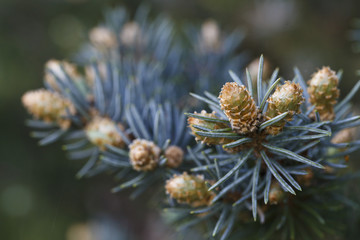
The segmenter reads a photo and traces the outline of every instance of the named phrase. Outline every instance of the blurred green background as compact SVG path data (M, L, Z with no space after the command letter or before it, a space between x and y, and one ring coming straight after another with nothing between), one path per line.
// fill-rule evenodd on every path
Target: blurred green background
M102 176L84 180L76 180L74 176L82 163L67 160L59 144L44 148L38 147L35 140L30 138L29 130L23 125L27 115L20 102L21 95L27 90L41 88L44 62L52 58L61 59L70 58L87 38L87 31L101 21L103 10L109 7L123 5L133 13L141 1L135 0L122 1L98 0L0 0L0 123L1 129L0 142L0 239L9 240L95 240L130 239L172 239L174 233L162 223L155 211L150 211L141 199L131 203L124 195L113 195L108 191L113 184L106 176ZM344 70L344 79L340 88L345 93L349 91L357 79L355 71L360 68L360 55L353 52L349 35L354 19L360 15L360 1L352 0L334 1L286 0L259 0L255 1L225 0L195 0L191 1L177 0L154 0L146 2L155 13L166 12L178 22L200 22L209 18L216 19L225 29L242 28L248 33L242 48L249 51L254 58L263 53L271 62L273 67L280 66L281 75L289 79L293 77L292 67L297 65L307 78L318 68L325 65ZM89 229L95 229L101 237L89 236ZM353 157L351 161L354 167L359 167L359 159ZM360 224L358 216L352 215L356 227ZM350 191L356 193L355 198L360 195L356 187ZM355 96L355 105L359 104L360 96Z

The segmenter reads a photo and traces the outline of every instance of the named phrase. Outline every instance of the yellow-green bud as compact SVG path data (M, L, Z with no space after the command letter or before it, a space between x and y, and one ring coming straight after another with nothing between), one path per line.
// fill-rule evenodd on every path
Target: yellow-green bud
M108 118L104 117L96 116L89 122L85 128L85 132L90 142L97 146L103 150L107 147L104 145L109 145L121 148L125 147L125 143L115 127L118 126L122 130L125 128L120 124L115 122Z
M71 120L67 118L67 111L72 115L76 114L76 110L74 106L70 101L59 94L55 92L53 92L43 89L38 89L40 90L30 91L25 93L22 97L22 102L25 107L28 111L31 114L37 119L47 122L57 123L61 128L65 129L69 128L71 124Z
M302 94L303 90L301 89L300 85L295 83L291 83L290 81L286 81L286 83L276 88L275 92L272 95L267 101L268 103L268 107L266 113L266 119L268 120L273 118L283 113L288 112L288 115L282 120L273 125L266 128L266 132L269 134L276 135L281 132L283 128L287 121L291 121L295 113L300 113L300 105L304 102L304 98Z
M227 82L222 88L219 96L221 108L230 121L233 130L240 134L244 134L252 132L257 129L259 112L254 101L245 86L240 86L234 82Z
M204 177L201 175L189 175L185 172L180 175L175 175L170 179L166 181L166 186L165 186L167 194L171 197L175 199L180 203L184 203L190 205L194 207L209 205L211 201L215 194L213 192L209 191L205 183Z
M319 112L321 120L325 121L326 120L333 120L335 116L334 110L334 106L337 102L340 92L338 88L338 84L339 80L335 72L328 67L324 67L317 72L313 74L312 79L308 81L308 92L310 96L310 103L315 106L315 110Z

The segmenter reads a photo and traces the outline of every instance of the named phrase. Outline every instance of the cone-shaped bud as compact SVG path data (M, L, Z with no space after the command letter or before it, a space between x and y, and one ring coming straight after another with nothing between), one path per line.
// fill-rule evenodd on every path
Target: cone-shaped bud
M114 48L117 46L117 42L116 35L109 28L103 27L94 27L89 33L89 38L94 47L102 51L105 50L105 51L109 49Z
M170 168L176 168L180 166L183 160L184 155L184 151L179 147L172 145L173 146L169 146L165 151L164 155L166 158L167 159L166 166Z
M291 121L295 113L300 113L300 105L304 102L304 98L302 94L303 90L301 89L300 85L295 83L291 83L290 81L286 81L282 86L276 88L275 92L272 95L267 101L268 103L268 107L266 113L266 120L269 120L283 113L288 112L288 115L281 121L277 122L277 123L266 128L266 132L269 134L276 135L281 132L284 126L287 121Z
M283 200L285 196L285 193L281 188L278 183L274 183L270 188L269 197L269 203L272 204L277 204Z
M25 107L28 111L31 114L37 119L44 120L42 121L57 123L61 128L65 129L69 128L71 124L71 120L67 118L68 112L73 116L76 112L75 108L71 102L57 93L53 92L43 89L32 91L25 93L22 97L22 102Z
M112 119L96 116L89 122L85 128L86 135L90 142L97 146L103 150L107 147L104 145L109 145L121 148L125 147L125 143L123 140L116 127L117 125L120 130L124 130L123 126L118 123L118 124L111 120Z
M193 126L195 125L207 128L213 130L226 128L229 127L225 124L221 123L210 122L200 119L193 117L189 117L188 120L188 124L191 130L193 135L195 135L195 137L196 141L200 141L203 143L214 145L219 145L229 143L233 141L234 140L223 138L216 138L204 137L197 134L196 131L202 131L198 129ZM195 114L206 117L217 118L214 112L212 113L208 113L204 110L202 110L201 113L194 112L194 115Z
M129 153L130 161L133 167L136 171L151 171L155 169L158 165L159 157L160 159L161 150L159 147L152 142L147 140L141 139L135 139L129 146L130 151Z
M208 188L205 183L204 177L201 175L189 175L185 172L180 175L174 175L171 179L167 180L165 188L167 193L171 197L175 199L180 203L185 203L194 207L209 205L211 200L214 196L214 192L208 191Z
M258 118L259 112L256 106L254 101L245 86L240 86L234 82L227 82L222 88L219 96L221 108L230 121L233 130L234 130L240 134L244 134L252 132L257 128L258 122Z
M315 106L315 110L319 112L321 120L325 121L326 120L333 120L335 116L334 110L334 106L336 103L339 96L339 92L338 85L339 80L335 72L328 67L323 67L323 68L314 74L313 73L312 79L308 81L308 86L309 84L308 90L310 97L310 103Z
M214 52L218 51L220 46L221 40L221 36L220 29L216 21L212 20L207 20L209 21L204 22L201 27L201 46L205 49L202 49L206 52L211 51L209 52Z
M124 25L120 33L120 37L121 43L128 47L135 46L141 43L141 30L139 24L135 22L129 22L125 24Z
M77 69L76 65L70 63L66 61L61 61L52 59L48 61L47 61L45 65L45 82L54 90L59 92L60 88L55 77L55 75L59 81L65 82L67 78L65 74L67 74L70 78L75 80L79 80L81 77Z

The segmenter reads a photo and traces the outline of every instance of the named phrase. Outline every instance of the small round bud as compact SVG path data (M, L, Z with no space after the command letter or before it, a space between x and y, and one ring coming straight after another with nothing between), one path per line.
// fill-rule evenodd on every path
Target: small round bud
M285 196L285 192L280 188L279 184L275 183L276 184L272 184L271 188L270 186L269 199L269 203L272 204L276 205L277 204L283 200Z
M257 78L259 67L259 58L255 58L247 67L252 79L253 86L257 86ZM263 81L268 80L271 76L272 72L271 71L271 66L269 61L265 58L264 59L263 72L262 77Z
M306 168L308 169L304 169L306 170L307 174L303 175L298 175L296 178L300 185L303 186L310 186L312 182L314 177L314 173L312 169L310 168Z
M300 85L295 83L291 83L290 81L286 81L285 83L279 87L277 87L275 91L272 95L267 101L268 103L268 107L266 113L266 119L268 120L273 118L283 113L288 112L288 115L282 120L273 125L266 128L266 132L269 134L276 135L281 132L283 128L287 121L291 121L295 113L300 113L300 105L304 102L304 98L302 94L303 90L301 89Z
M129 47L138 45L141 41L141 30L139 24L135 22L129 22L125 24L124 25L120 34L120 39L122 44Z
M202 206L205 205L209 205L211 201L214 196L213 192L209 191L205 183L204 177L201 175L189 175L185 172L180 175L175 175L170 179L166 181L166 186L165 186L167 194L171 197L175 199L180 203L185 203L194 207Z
M65 129L69 128L71 124L71 120L65 117L70 113L72 115L76 114L76 110L72 103L67 99L61 96L60 94L43 89L38 89L40 90L30 91L25 93L22 97L22 102L23 104L30 114L32 114L35 118L40 119L46 122L54 122L58 124L61 128Z
M133 167L136 171L151 171L155 169L158 165L159 157L160 159L161 150L159 147L152 142L147 140L141 139L135 139L129 146L130 150L129 154L130 158L130 161Z
M212 20L207 20L209 21L204 22L201 27L201 43L205 51L213 51L215 52L219 50L221 40L220 39L220 29L216 21Z
M310 103L315 106L315 110L319 112L320 117L322 121L329 120L333 120L335 116L334 110L334 106L337 102L337 98L339 97L340 92L338 88L338 84L339 80L335 72L328 67L323 67L323 68L314 74L313 73L312 79L308 81L308 86L309 84L308 90L310 97ZM311 114L314 115L314 113Z
M230 121L233 130L240 134L244 134L252 132L257 129L259 112L254 101L245 86L240 86L234 82L227 82L222 88L219 96L221 108Z
M188 123L193 135L195 135L196 142L197 141L202 141L202 143L211 144L224 144L229 143L233 140L225 138L216 138L204 137L197 134L196 132L200 130L193 126L195 125L203 127L214 130L217 129L227 128L227 125L222 123L209 122L204 120L193 117L189 117L188 119ZM208 113L204 110L202 110L201 113L194 112L194 115L195 114L206 117L216 118L216 116L214 112L212 113Z
M90 121L85 128L86 135L90 142L97 146L103 150L107 147L104 145L109 145L121 148L125 147L125 143L123 140L116 127L116 125L122 130L125 128L120 124L115 122L108 118L97 116Z
M164 154L167 160L166 165L167 167L172 168L176 168L180 166L183 160L184 155L184 151L179 147L175 146L170 146L165 150L165 154Z
M116 35L109 29L105 27L94 27L89 33L89 37L90 41L94 46L96 48L100 50L105 50L105 51L116 47L117 45Z

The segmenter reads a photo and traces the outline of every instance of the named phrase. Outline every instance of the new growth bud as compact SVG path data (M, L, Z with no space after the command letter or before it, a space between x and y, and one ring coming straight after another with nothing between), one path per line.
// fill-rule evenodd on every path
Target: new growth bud
M94 27L89 33L89 38L94 47L100 50L105 50L105 51L116 47L117 45L116 35L109 29L105 27Z
M220 39L220 30L218 25L216 21L212 20L208 20L202 24L201 31L201 43L205 51L210 51L215 52L219 50L221 40Z
M116 124L122 131L125 128L120 124L115 122L108 118L98 116L94 118L93 118L91 122L86 125L85 129L86 135L90 142L97 146L101 149L103 150L107 147L104 145L109 145L117 147L122 148L125 146L125 142L123 140L121 136L116 128Z
M138 45L141 41L141 30L139 24L135 22L129 22L125 24L124 25L120 34L120 39L122 44L129 47Z
M230 121L233 130L240 134L244 134L252 132L257 128L258 122L258 116L259 112L256 106L254 101L245 86L240 86L234 82L227 82L222 88L219 96L221 108Z
M179 147L175 146L170 146L165 150L165 154L164 154L167 160L166 165L167 167L172 168L176 168L180 166L183 160L184 155L184 151Z
M57 123L61 128L65 129L69 128L71 124L71 120L67 118L68 113L74 115L76 112L75 108L71 102L57 93L53 92L43 89L38 89L40 90L30 91L25 93L22 97L22 102L25 107L28 111L31 114L37 119L52 123Z
M136 171L151 171L155 169L158 165L159 157L160 159L161 150L159 147L152 142L147 140L141 139L135 139L129 146L130 151L129 153L130 161L133 167Z
M165 188L167 193L171 197L175 199L180 203L185 203L194 207L209 205L211 201L215 194L213 192L209 191L205 183L204 177L201 175L189 175L185 172L180 175L174 175L171 179L167 180Z
M247 67L247 68L252 78L252 80L253 86L257 86L257 77L259 69L259 58L255 58ZM271 66L269 60L268 61L265 57L264 59L263 72L262 77L263 81L268 80L271 76Z
M285 196L285 192L281 189L278 183L273 183L271 186L269 194L269 203L272 204L277 204L283 200Z
M322 121L329 120L333 120L335 116L334 110L334 106L337 102L337 98L339 97L339 93L338 84L339 80L335 72L328 67L324 67L317 72L313 74L312 79L308 81L308 92L310 96L310 103L315 106L315 110L319 112ZM314 114L312 112L312 117Z
M300 85L295 83L291 83L290 81L286 81L282 86L276 88L275 92L272 95L267 101L268 103L268 107L266 113L266 119L268 120L273 118L283 113L288 112L288 115L282 120L273 125L266 128L266 132L269 134L276 135L281 132L283 128L287 121L291 121L295 113L300 113L300 105L304 102L304 98L302 94L303 90L301 89Z

